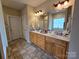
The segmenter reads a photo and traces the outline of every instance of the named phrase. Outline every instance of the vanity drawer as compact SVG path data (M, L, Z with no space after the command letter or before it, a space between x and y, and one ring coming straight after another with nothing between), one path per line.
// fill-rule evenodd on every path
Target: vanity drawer
M50 37L46 37L46 41L47 40L51 42L55 42L54 43L64 46L67 46L68 44L68 42L58 39Z
M68 42L57 39L55 39L55 43L56 43L62 46L67 46L68 44Z

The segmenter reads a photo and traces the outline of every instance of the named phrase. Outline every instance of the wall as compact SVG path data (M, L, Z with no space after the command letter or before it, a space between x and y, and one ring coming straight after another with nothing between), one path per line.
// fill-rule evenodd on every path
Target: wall
M26 5L28 6L24 6L26 7L22 10L22 18L23 30L24 37L27 41L27 42L31 43L30 42L29 34L32 22L33 20L34 22L34 14L33 7Z
M5 28L5 26L3 14L1 2L1 0L0 1L0 30L2 41L3 48L4 54L4 59L6 59L6 47L8 46L7 41L6 33Z
M21 15L20 11L9 7L3 6L3 11L7 14L16 16L20 16Z
M26 38L27 34L27 32L26 34L28 22L27 15L27 6L21 11L22 21L23 33L24 39L28 40L27 39L27 36Z
M54 18L65 17L65 12L61 12L61 13L52 14L53 19Z
M68 59L79 59L79 25L78 27L79 23L79 0L75 0L74 6L73 9L74 7L73 16L73 20L71 33L71 38L70 36L71 41L70 39L69 52Z
M29 6L27 6L27 11L28 23L29 21L28 25L31 26L32 22L36 21L35 20L34 9L33 7Z
M6 26L8 21L7 18L8 15L16 16L20 16L21 15L19 10L14 9L4 6L3 5L3 10L5 22Z

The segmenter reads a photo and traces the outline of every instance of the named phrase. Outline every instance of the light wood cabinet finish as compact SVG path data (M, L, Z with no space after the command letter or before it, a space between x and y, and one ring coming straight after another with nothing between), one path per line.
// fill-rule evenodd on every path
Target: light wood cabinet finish
M36 34L32 32L30 32L30 38L32 43L37 44L37 41Z
M60 59L65 59L66 55L65 56L66 50L66 48L58 44L55 44L55 56L59 58Z
M37 38L37 45L44 50L45 50L45 37L43 35L39 35L38 33Z
M35 33L31 32L30 33L31 42L33 43L42 49L45 50L45 36Z
M65 41L61 40L51 37L46 36L32 32L30 32L31 42L33 43L45 51L49 54L55 56L56 58L57 59L67 59L66 56L67 58L67 54L66 54L68 51L68 45L69 43Z
M52 55L53 55L54 51L54 42L50 41L52 40L49 40L53 38L48 38L47 36L46 41L46 45L45 43L46 47L45 48L46 52Z
M66 52L67 54L68 48L68 42L67 42L57 39L49 37L46 37L46 51L51 54L55 56L56 58L61 59L66 59L67 55ZM49 43L49 44L48 45L48 43ZM48 51L48 49L49 49L49 50Z

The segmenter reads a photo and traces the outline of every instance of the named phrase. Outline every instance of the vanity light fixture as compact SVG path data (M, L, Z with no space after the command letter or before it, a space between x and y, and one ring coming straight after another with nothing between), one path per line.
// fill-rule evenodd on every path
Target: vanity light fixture
M68 8L69 4L68 2L70 1L65 1L63 6L65 7L63 8Z
M66 8L70 7L69 6L69 0L67 0L60 2L60 1L57 3L52 5L55 5L53 6L60 10Z
M40 11L35 12L35 16L39 16L44 14L43 13L42 10L38 10Z
M61 10L63 7L61 3L60 3L57 5L57 9Z

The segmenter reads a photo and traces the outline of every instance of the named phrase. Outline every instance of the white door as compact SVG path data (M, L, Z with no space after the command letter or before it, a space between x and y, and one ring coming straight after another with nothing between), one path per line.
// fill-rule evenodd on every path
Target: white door
M20 17L16 16L11 16L9 17L9 21L10 33L10 40L19 39L17 38L22 38L22 25Z

